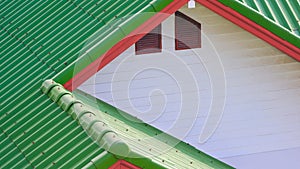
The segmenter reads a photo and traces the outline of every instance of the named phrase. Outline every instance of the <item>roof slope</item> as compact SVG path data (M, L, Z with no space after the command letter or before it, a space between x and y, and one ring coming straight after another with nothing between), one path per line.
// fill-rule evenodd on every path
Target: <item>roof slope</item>
M11 1L5 0L0 2L1 7L0 12L1 44L0 48L1 68L1 112L0 116L1 132L1 151L4 155L0 157L2 168L42 168L56 166L71 168L81 167L103 151L86 134L77 123L55 104L50 101L39 89L44 79L51 78L59 74L65 74L58 79L62 83L72 78L73 73L66 74L67 71L72 72L72 66L78 61L78 57L85 43L86 39L98 30L107 30L102 32L100 38L108 35L109 31L116 28L106 24L114 20L117 15L125 15L149 10L154 5L162 8L172 1L154 1L150 5L150 0L142 1L104 1ZM88 59L81 62L89 63L92 61Z
M298 36L300 36L300 24L299 26L300 18L300 10L299 1L287 0L276 0L278 1L262 0L259 1L255 0L238 0L241 2L246 6L258 12L262 15L278 24L279 25L285 28L294 34Z
M149 0L127 1L118 0L114 1L28 1L14 1L4 0L0 2L1 7L0 12L1 44L0 48L1 68L1 112L0 116L1 132L1 153L6 154L0 157L2 168L18 168L22 167L31 168L35 167L42 168L53 166L59 166L71 168L83 166L102 151L71 118L39 91L43 79L53 78L62 84L71 79L74 75L91 63L151 16L127 18L115 22L111 22L123 16L137 13L159 11L173 1L169 0ZM99 30L98 38L87 44L86 39ZM102 47L88 50L95 45ZM74 70L76 64L78 69ZM79 57L82 53L84 57Z
M300 10L299 1L287 0L275 0L277 1L263 0L258 1L256 0L220 0L220 2L229 7L265 28L273 33L279 37L285 40L299 48L300 46L299 40L300 34L299 35L300 23L299 25Z

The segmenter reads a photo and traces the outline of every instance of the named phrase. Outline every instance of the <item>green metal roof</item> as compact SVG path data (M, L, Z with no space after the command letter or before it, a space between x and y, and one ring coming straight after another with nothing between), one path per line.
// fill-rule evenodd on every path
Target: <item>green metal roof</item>
M136 13L149 12L154 12L162 9L172 1L166 0L115 1L10 1L0 1L1 8L0 12L1 44L0 48L1 68L1 89L0 140L1 154L0 158L1 168L76 168L85 167L92 168L96 165L107 167L117 161L117 157L106 151L115 145L106 146L110 137L103 137L105 146L91 138L83 128L66 111L66 104L62 101L54 102L41 92L40 88L45 79L55 78L61 85L73 77L75 65L79 67L78 71L88 65L112 46L154 14L124 18L118 22L113 22L119 17ZM180 143L177 149L185 153L173 152L154 159L143 158L126 158L126 160L145 168L162 167L160 164L166 167L190 164L192 166L231 168L229 166L210 157L184 143ZM107 115L107 119L121 118L116 112L115 108L101 102L102 110L109 112L117 117ZM140 135L154 134L158 132L155 128L139 126L142 130L134 129ZM128 128L133 125L125 125L126 120L122 119L117 122L111 124L120 130L124 127ZM123 132L120 137L131 144L137 143L128 139ZM87 42L88 37L98 32L98 38ZM84 52L96 44L102 47L88 52ZM47 94L54 100L59 97L51 92ZM133 152L147 152L136 147ZM181 157L188 159L195 159L195 161L182 161ZM172 164L169 159L174 156ZM101 133L101 129L93 131ZM144 133L143 129L150 130ZM117 126L120 124L125 124L121 127ZM68 95L67 91L64 98ZM45 89L41 90L46 93Z
M163 8L172 0L156 1L145 0L133 1L125 1L121 0L111 1L48 1L26 0L22 1L0 0L0 31L1 85L1 105L0 124L1 130L0 137L1 154L0 158L1 168L29 168L62 167L69 168L82 167L103 151L84 131L74 120L39 90L42 82L46 79L59 75L57 79L61 83L68 81L73 75L72 66L81 61L83 67L90 63L99 53L95 52L90 58L78 59L87 38L98 30L103 31L100 38L108 37L108 32L116 29L119 23L114 23L115 27L108 24L119 16L154 10L153 6ZM106 45L100 53L106 51L126 34L122 34L109 36L114 41L106 40ZM124 30L131 31L148 17L138 18L138 22L131 27L127 26L132 23L125 24Z
M300 48L300 5L298 0L218 0L223 4L231 8L255 22L273 33L279 37L289 42L299 48Z
M1 158L1 168L28 168L63 167L67 168L82 167L105 151L99 147L73 119L39 90L43 80L53 78L62 85L69 80L77 73L107 51L115 44L154 14L131 17L123 17L136 13L160 11L173 0L148 0L126 1L122 0L106 1L95 0L91 1L72 1L66 0L60 1L0 0L0 36L1 93L0 136ZM298 26L293 20L293 15L299 22L299 2L285 1L281 0L278 7L282 13L277 16L274 12L265 8L266 4L255 8L252 2L251 8L244 8L246 4L235 1L219 0L241 13L248 13L248 16L279 36L299 47L298 39L296 35ZM104 103L99 103L117 118L121 118L115 113L114 108ZM251 15L255 10L259 10L271 19L261 21L261 15L258 11L255 15ZM190 147L180 142L178 149L187 150L186 154L190 152ZM97 39L87 42L88 37L99 32ZM189 155L194 158L199 158L197 153ZM272 19L279 23L275 28ZM99 47L89 50L94 44ZM153 160L160 161L159 157ZM153 132L154 128L148 131ZM287 15L292 20L287 19ZM286 18L284 22L282 17ZM285 29L276 29L280 27Z
M274 1L266 0L238 0L241 2L245 5L253 9L258 12L262 15L278 24L287 29L291 32L298 36L300 36L300 8L299 1L293 0L272 0Z
M104 120L100 118L95 114L93 110L90 109L81 102L74 97L73 94L68 91L60 84L56 83L52 80L46 80L43 84L41 89L43 93L47 94L51 99L59 105L61 109L62 109L75 119L85 131L87 131L90 138L94 140L98 145L108 151L118 155L126 157L130 151L128 146L123 140L119 138L117 133L111 129L109 127L104 121Z

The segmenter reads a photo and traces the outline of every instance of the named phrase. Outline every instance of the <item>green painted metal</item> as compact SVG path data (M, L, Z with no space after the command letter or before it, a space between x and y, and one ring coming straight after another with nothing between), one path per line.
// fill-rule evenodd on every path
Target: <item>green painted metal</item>
M258 9L255 3L255 0L242 0L246 5L251 7L256 10L258 10Z
M83 44L82 49L78 55L78 59L76 60L76 64L72 64L67 67L63 72L57 74L53 79L59 83L64 84L69 79L79 72L95 60L101 56L113 46L121 40L127 35L151 17L157 12L161 10L173 1L171 0L151 0L137 1L135 6L132 5L131 8L125 8L130 4L124 3L127 1L121 1L113 1L118 8L108 8L102 11L102 14L98 15L97 17L102 24L102 27L96 32L100 35L98 36L93 36L96 38L90 39ZM108 2L104 1L99 1L105 5ZM110 10L110 14L106 13Z
M74 119L74 120L78 121L80 125L88 134L99 146L104 148L105 150L117 155L126 157L130 151L128 146L123 140L119 138L117 133L110 129L100 118L96 116L94 111L90 109L82 103L74 98L74 96L62 86L58 84L52 80L45 80L41 88L44 94L48 95L51 100L57 103L64 111L68 111L69 115L71 115Z
M274 20L274 19L269 9L268 8L268 7L265 1L261 0L256 0L254 1L258 9L258 11L259 11L266 17L272 19L270 20Z
M300 24L300 6L299 1L286 1L288 5L291 10L291 11L296 19L296 20L298 23L299 26Z
M257 0L218 0L223 4L231 8L270 31L279 37L285 40L299 48L300 48L300 43L299 35L296 30L299 30L299 20L300 14L299 16L300 10L299 1L283 0L279 0L283 3L277 3L276 1L262 0L261 1Z
M108 168L118 161L119 159L117 158L112 154L106 151L104 151L93 159L86 165L82 168L87 169L97 169ZM165 169L165 167L153 162L151 159L143 157L144 156L138 155L142 158L129 158L129 157L122 159L127 161L129 162L144 169ZM130 152L133 153L135 152Z
M279 5L280 9L289 26L289 29L295 34L300 36L299 30L300 24L299 26L300 20L297 21L292 12L292 10L288 5L287 1L283 0L277 0L277 2ZM300 7L299 5L298 8L298 12L300 8ZM294 9L297 10L297 8ZM297 7L296 5L295 7Z
M1 0L0 5L0 45L1 86L0 93L1 101L0 124L1 151L6 153L0 157L2 168L42 168L49 167L78 168L82 167L103 151L72 118L64 112L72 111L71 105L77 105L81 103L71 99L68 94L52 97L61 105L61 109L39 90L41 83L46 79L54 78L62 84L68 81L77 73L105 52L129 33L152 16L156 11L160 11L173 0L148 0L126 1L121 0L109 1L95 0L91 1L67 0L57 1ZM285 0L275 5L283 5L273 9L266 0L260 4L262 14L258 11L256 4L251 1L219 0L224 4L237 11L294 45L300 47L299 39L296 34L299 27L299 2ZM183 151L185 156L194 159L202 159L205 165L220 168L229 167L181 142L176 148ZM132 124L124 119L117 113L116 109L103 103L98 105L103 111L107 111L117 118L124 120L128 127L134 128L140 134L154 135L161 132L142 123L140 125ZM161 163L165 166L173 166L159 160L166 157L158 157L154 159L154 163ZM275 17L282 19L281 23L276 22ZM100 35L93 39L88 38L95 34ZM83 118L89 113L81 113ZM145 15L144 12L152 12Z
M108 168L113 165L113 164L117 162L118 159L114 157L114 155L106 151L103 152L91 160L88 164L83 167L83 169L93 169Z
M88 1L70 1L64 0L60 1L0 0L0 52L1 82L0 97L1 101L0 126L1 168L45 168L49 167L58 168L81 168L103 151L86 133L64 110L70 109L71 101L63 105L61 109L39 90L43 80L55 77L62 83L67 81L74 75L71 69L78 65L82 68L91 62L97 55L81 59L82 50L87 44L88 38L98 31L99 35L98 40L104 39L109 42L103 42L103 52L125 35L121 30L115 35L109 34L123 22L114 22L118 18L145 11L161 10L172 1L170 0L158 0L154 1L148 0L126 1L121 0L111 1L102 1L98 0ZM148 19L141 17L133 17L131 21L127 20L128 25L138 18L138 22L135 26ZM128 31L136 28L122 27ZM100 50L95 54L101 54ZM60 100L67 98L62 96Z
M281 12L279 4L275 1L266 1L267 5L269 8L274 18L274 21L278 23L278 24L283 26L284 27L288 29L288 27L289 29L288 24L282 12Z

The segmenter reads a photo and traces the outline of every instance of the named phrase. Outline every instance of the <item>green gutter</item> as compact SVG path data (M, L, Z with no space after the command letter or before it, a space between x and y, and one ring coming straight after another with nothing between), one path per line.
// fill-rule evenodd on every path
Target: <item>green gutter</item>
M292 44L297 47L300 48L299 37L296 36L296 35L289 31L285 28L277 24L273 21L269 19L267 19L262 15L258 12L250 8L245 6L245 5L238 1L232 0L219 0L221 3L238 12L251 20L255 22L263 27L276 35L281 38ZM272 2L273 5L273 1L265 1L268 2Z

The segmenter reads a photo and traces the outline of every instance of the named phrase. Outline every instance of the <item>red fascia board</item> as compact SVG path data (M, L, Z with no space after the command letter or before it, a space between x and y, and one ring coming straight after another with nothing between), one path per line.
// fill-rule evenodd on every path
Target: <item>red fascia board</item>
M128 35L115 45L108 51L93 62L77 74L74 77L64 84L64 86L67 90L72 91L76 89L79 86L85 81L92 76L109 63L127 49L134 44L140 39L148 32L149 32L172 14L176 12L179 9L185 4L187 3L187 0L175 0L167 6L161 11L156 14L148 20L135 30Z
M244 16L232 9L224 5L220 2L215 0L195 0L199 3L211 10L227 19L233 23L237 25L267 42L278 49L292 57L298 61L300 61L300 49L292 44L286 41L274 34L268 30L261 26Z
M107 52L81 71L71 79L63 85L65 88L71 91L75 89L90 77L92 76L119 55L136 42L141 38L148 32L149 32L169 16L175 12L187 3L187 0L175 0L165 8L162 11L151 18L139 27L129 35L115 45ZM300 49L288 42L277 36L271 32L237 12L230 8L215 0L195 0L199 3L218 14L260 38L287 54L294 58L298 61L300 61Z

